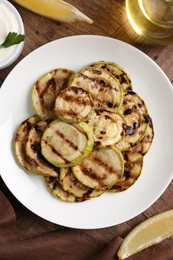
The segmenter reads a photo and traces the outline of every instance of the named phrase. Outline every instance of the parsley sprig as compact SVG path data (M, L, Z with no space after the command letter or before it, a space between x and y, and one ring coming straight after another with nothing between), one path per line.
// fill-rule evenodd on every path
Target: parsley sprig
M24 41L25 37L25 35L19 34L18 34L15 32L9 32L5 40L1 45L0 43L0 47L7 48L13 45L19 44L20 42Z

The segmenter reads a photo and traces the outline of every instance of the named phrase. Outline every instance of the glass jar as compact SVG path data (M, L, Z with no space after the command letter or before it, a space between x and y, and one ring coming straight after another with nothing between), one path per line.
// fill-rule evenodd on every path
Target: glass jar
M126 0L126 9L128 18L133 28L138 34L142 36L146 39L153 43L165 45L169 44L173 44L173 0Z

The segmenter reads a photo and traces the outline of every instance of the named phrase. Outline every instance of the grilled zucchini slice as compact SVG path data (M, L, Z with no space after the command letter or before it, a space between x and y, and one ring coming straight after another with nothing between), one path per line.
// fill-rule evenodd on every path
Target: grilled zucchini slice
M89 114L90 114L92 107L91 99L86 91L80 88L72 87L61 91L61 92L57 97L55 101L55 113L58 117L67 122L79 122L86 119Z
M62 201L69 202L77 202L80 200L77 198L72 194L64 190L61 185L59 181L58 176L57 178L55 177L45 177L45 181L48 188L52 194L54 196L62 200Z
M41 142L41 150L44 157L51 163L56 166L61 167L71 166L81 162L91 151L94 144L93 136L91 130L85 122L82 122L78 124L67 123L59 120L55 120L45 129Z
M33 107L37 115L43 120L50 118L55 119L56 117L55 113L54 112L54 103L57 96L61 90L66 88L68 84L69 80L73 74L73 71L72 71L68 69L61 68L50 71L37 80L34 85L32 91L32 101Z
M107 111L98 111L100 110L93 112L88 121L87 121L90 128L92 129L94 137L94 141L104 146L112 145L117 143L121 138L123 131L123 125L125 124L125 120L124 119L120 114Z
M36 115L34 115L22 122L17 130L15 137L14 143L15 153L17 159L21 166L25 168L26 170L35 174L39 174L39 173L31 163L29 159L26 154L25 148L25 144L30 130L36 123L40 121L40 118Z
M41 174L45 176L57 176L59 173L59 169L53 165L48 162L42 154L41 151L41 140L43 133L48 125L50 123L46 121L40 121L33 126L29 132L26 143L25 148L27 156L29 159L32 166Z
M132 91L132 82L129 76L121 66L113 62L99 61L101 62L96 62L91 64L90 66L95 68L99 68L107 70L109 72L118 80L122 87L124 92Z
M123 103L121 109L120 107L119 113L125 118L126 124L124 124L124 133L121 139L116 145L121 151L125 151L136 145L137 142L143 138L147 126L148 118L148 114L146 106L143 100L137 94L137 93L131 91L124 95Z
M93 150L85 160L81 163L72 167L73 172L76 178L82 183L87 186L91 188L97 189L102 188L106 189L114 185L122 175L124 170L124 161L122 155L118 150L111 147L95 147Z
M75 86L76 87L81 88L88 92L90 95L92 100L93 106L94 109L105 110L113 111L118 110L121 105L122 101L122 88L119 83L119 82L112 74L107 71L103 69L97 69L89 67L87 68L82 70L74 75L71 79L69 85L71 87Z
M135 162L126 162L124 168L124 172L122 178L117 183L113 185L109 191L114 192L118 192L126 190L135 183L138 178L140 175L142 171L143 163L143 157L140 158L140 159Z
M68 193L72 193L75 197L80 198L83 200L87 200L99 196L105 192L105 189L93 189L86 186L79 181L78 180L74 175L72 170L71 167L62 167L60 171L60 182L64 190L70 192Z
M125 160L132 162L137 160L142 157L146 155L150 148L154 137L154 132L152 120L150 116L148 114L148 121L147 126L144 137L141 140L137 142L136 146L132 147L129 151L125 151L123 154Z

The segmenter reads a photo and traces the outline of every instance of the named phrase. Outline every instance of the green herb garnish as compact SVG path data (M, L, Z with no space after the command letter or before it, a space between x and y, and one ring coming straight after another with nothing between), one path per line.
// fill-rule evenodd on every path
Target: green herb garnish
M5 40L1 45L0 43L0 47L7 48L13 45L19 44L20 42L24 41L25 37L25 35L19 34L18 34L15 32L9 32Z

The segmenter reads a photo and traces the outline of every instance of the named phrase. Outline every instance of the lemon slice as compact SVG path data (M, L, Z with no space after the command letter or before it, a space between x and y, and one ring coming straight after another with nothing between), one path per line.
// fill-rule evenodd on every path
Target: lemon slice
M173 209L172 209L156 215L144 221L138 225L127 235L123 241L117 254L118 254L119 259L124 259L142 250L147 248L152 245L156 244L169 237L173 235Z
M78 9L62 0L14 0L16 3L36 13L52 19L64 22L73 22L77 20L83 21L89 23L93 23L93 21L88 17L80 11Z

